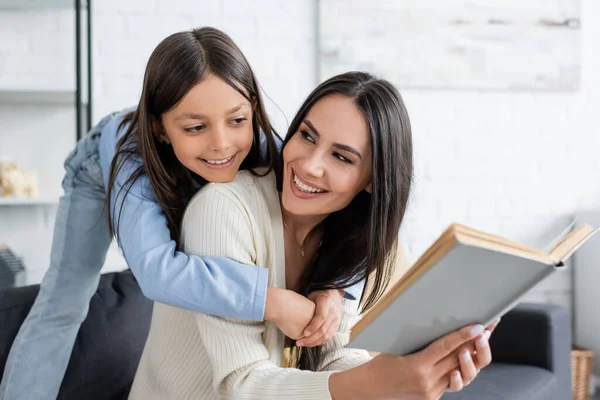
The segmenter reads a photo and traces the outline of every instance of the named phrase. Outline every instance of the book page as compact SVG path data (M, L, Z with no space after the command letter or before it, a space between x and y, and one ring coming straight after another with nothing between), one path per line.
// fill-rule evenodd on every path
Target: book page
M596 231L594 228L587 224L583 224L578 227L554 246L549 255L556 261L563 261L581 244Z

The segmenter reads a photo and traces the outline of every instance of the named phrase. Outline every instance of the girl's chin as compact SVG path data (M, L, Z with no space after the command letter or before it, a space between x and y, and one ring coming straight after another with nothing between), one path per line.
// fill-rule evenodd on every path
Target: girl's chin
M203 169L195 172L198 175L204 179L209 182L216 183L227 183L232 182L235 178L238 172L238 168L232 168L225 170L220 170L218 171L212 170Z

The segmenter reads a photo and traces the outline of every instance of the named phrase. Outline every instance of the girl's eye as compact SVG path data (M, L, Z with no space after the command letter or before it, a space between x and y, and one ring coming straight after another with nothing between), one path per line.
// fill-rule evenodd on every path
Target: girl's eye
M239 125L243 123L243 122L247 120L247 118L243 117L239 117L241 118L236 118L232 120L233 125Z
M341 161L349 164L353 164L353 161L350 159L338 153L333 153L333 156L337 159Z
M306 130L302 130L301 129L300 134L303 139L308 141L312 143L315 143L314 139L311 134L307 131Z
M185 128L186 131L190 133L197 133L204 129L204 125L199 125L189 128Z

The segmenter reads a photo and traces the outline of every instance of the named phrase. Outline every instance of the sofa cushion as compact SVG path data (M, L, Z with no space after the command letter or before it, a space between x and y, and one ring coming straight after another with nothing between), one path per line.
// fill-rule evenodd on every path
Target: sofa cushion
M557 381L553 373L541 367L500 363L492 363L481 371L475 380L461 391L456 393L447 393L441 399L446 400L504 400L508 399L515 400L540 400L553 398L552 394L557 390Z
M63 400L79 399L94 400L109 400L126 398L135 374L145 343L151 320L152 302L144 297L135 279L130 271L102 275L98 289L91 301L88 316L80 328L66 373L61 386L58 399ZM0 373L3 371L8 352L20 325L30 309L38 290L38 285L12 289L0 292L0 324L3 328L0 332Z

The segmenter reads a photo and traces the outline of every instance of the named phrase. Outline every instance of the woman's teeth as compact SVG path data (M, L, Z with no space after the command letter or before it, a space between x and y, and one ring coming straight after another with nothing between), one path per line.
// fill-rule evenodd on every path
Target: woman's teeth
M230 157L225 159L217 160L209 160L205 159L206 162L210 164L217 165L225 164L226 163L230 161L233 157L233 156Z
M300 181L298 177L294 174L294 182L299 190L309 193L320 193L324 192L324 190L315 188L307 185Z

